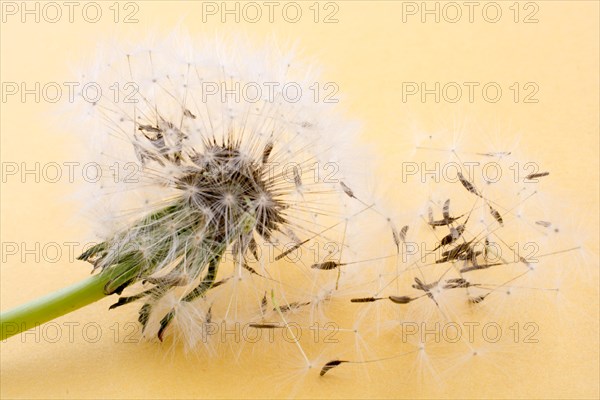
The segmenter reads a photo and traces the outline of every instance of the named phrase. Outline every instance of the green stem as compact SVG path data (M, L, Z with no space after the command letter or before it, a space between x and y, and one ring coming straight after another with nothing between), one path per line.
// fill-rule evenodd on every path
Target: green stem
M100 273L78 283L32 301L0 314L0 319L1 331L0 340L6 339L12 336L35 327L49 321L78 309L99 300L105 296L104 287L110 279L110 274Z

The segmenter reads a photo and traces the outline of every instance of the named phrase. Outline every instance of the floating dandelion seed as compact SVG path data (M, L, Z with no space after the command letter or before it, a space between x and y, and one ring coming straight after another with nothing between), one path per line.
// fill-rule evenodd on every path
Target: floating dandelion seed
M343 363L345 363L349 361L341 360L332 360L334 361L327 362L322 368L320 372L320 376L324 376L328 371Z
M500 225L501 226L503 226L503 220L499 212L491 206L488 204L489 209L490 213L494 218Z
M457 175L461 183L464 187L466 189L470 192L478 196L481 196L473 184L466 179L461 172L458 172Z
M549 172L542 172L538 173L534 173L530 174L525 177L526 180L533 180L537 178L544 177L549 175Z

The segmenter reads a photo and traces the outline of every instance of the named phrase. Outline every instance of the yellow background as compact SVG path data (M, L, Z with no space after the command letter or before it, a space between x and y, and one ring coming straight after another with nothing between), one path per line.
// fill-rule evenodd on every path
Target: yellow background
M587 234L595 269L598 262L599 102L599 3L595 1L539 1L538 24L513 23L510 2L499 2L504 14L499 24L486 23L478 12L473 23L462 20L454 24L442 21L421 23L416 15L402 23L402 2L338 2L337 24L313 23L308 8L312 3L301 3L305 15L299 24L286 23L277 13L275 23L221 23L216 16L203 23L200 3L171 1L139 1L138 24L113 23L109 8L112 2L100 2L105 16L96 24L87 23L76 13L74 22L22 22L12 16L1 26L1 80L17 82L63 82L77 79L68 66L92 55L96 43L111 38L142 37L149 29L163 35L180 23L192 33L245 32L256 38L270 35L299 42L304 53L315 57L324 67L325 75L338 83L347 112L363 122L363 136L382 154L380 168L400 150L402 136L413 134L406 128L416 121L424 128L437 129L463 116L521 139L520 146L543 159L553 173L553 185L559 186L565 211L572 212ZM248 356L236 362L231 355L207 360L165 352L157 344L116 344L107 333L98 343L85 343L78 334L74 342L36 343L32 336L23 343L18 336L1 344L1 393L3 398L87 398L266 397L283 395L274 389L273 364ZM571 292L577 313L562 315L571 320L565 329L550 332L541 330L541 343L521 353L498 362L499 373L472 370L472 377L440 384L397 378L406 371L374 369L370 380L309 380L300 386L297 396L320 397L599 397L598 291L589 289ZM82 218L72 216L78 204L69 198L76 189L70 183L20 183L12 179L1 187L2 242L70 242L90 234ZM72 137L62 135L64 129L52 103L11 100L1 104L1 161L40 162L72 160L78 145ZM514 103L505 97L497 104L460 102L456 104L414 101L402 103L401 84L407 81L501 82L504 90L513 82L536 82L540 88L537 104ZM87 264L16 262L14 258L1 268L1 309L6 309L86 277L89 272ZM131 321L130 310L106 312L111 300L104 300L58 321L98 322L106 334L114 323ZM553 310L540 311L539 320L554 318Z

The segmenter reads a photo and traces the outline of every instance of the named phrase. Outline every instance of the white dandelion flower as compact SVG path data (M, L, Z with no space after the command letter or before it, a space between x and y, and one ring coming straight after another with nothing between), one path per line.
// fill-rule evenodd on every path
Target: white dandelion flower
M89 139L92 161L103 166L101 180L89 193L87 205L97 215L99 243L85 251L78 259L90 262L99 273L80 287L68 288L69 301L91 302L105 295L121 295L111 309L134 302L140 304L139 318L145 336L162 339L172 325L187 331L174 334L191 348L203 340L205 326L215 321L254 324L270 323L276 313L265 294L275 290L282 306L289 314L304 308L313 316L321 301L329 302L342 282L353 281L353 271L337 269L342 252L346 261L353 257L348 221L371 207L353 194L367 178L364 146L357 147L357 124L342 117L337 104L318 98L319 75L315 66L297 61L293 51L283 50L272 41L261 47L252 45L249 40L194 39L176 32L165 40L142 46L107 46L81 77L85 83L78 93L71 123ZM77 296L94 285L96 293L82 300ZM50 319L61 313L57 309L43 318Z
M140 165L135 177L112 185L110 176L95 197L101 202L110 196L111 214L121 227L108 233L99 244L79 257L112 276L105 288L106 294L121 293L125 288L142 281L139 291L120 298L115 307L137 300L144 302L138 319L145 327L160 300L175 292L179 302L214 301L213 312L220 308L226 317L248 322L261 316L260 308L247 300L253 296L257 299L271 285L281 285L281 276L270 268L274 261L267 252L270 245L281 255L316 237L326 238L337 233L329 227L365 207L359 203L350 201L348 181L358 166L356 152L349 151L355 139L355 125L342 119L333 104L315 101L311 87L320 82L307 66L293 60L292 54L270 45L257 49L240 41L226 44L216 40L194 43L176 35L162 43L114 56L86 77L97 83L106 95L90 105L82 91L80 99L88 118L83 121L90 135L103 137L103 144L95 143L94 150L125 165ZM299 285L309 288L320 284L312 271L298 259L296 273ZM172 319L183 313L176 304L155 325L160 339ZM232 289L218 297L209 295L221 284Z

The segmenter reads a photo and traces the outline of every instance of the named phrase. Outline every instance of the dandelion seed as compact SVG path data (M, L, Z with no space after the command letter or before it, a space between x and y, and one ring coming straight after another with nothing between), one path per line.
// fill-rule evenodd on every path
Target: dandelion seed
M302 185L302 180L297 167L293 169L294 178L294 182L297 189L299 190Z
M281 328L281 326L277 323L251 323L247 326L258 329L274 329Z
M431 207L429 205L428 210L428 220L429 224L435 227L434 220L433 211Z
M254 258L254 259L258 261L260 258L258 254L258 246L253 236L249 241L248 246L249 249Z
M441 247L449 245L453 243L461 237L464 232L465 228L465 224L461 225L456 228L451 228L451 233L443 237L439 244L434 250L434 251Z
M399 237L402 242L406 242L406 237L409 227L410 226L406 225L401 228L399 235Z
M473 184L466 179L461 172L458 172L457 175L459 179L459 180L464 187L465 189L479 197L482 197Z
M140 308L140 309L138 313L139 314L138 318L138 322L142 325L142 331L144 331L147 325L151 310L151 305L147 303Z
M493 208L489 205L488 205L490 213L494 218L500 225L501 226L505 225L504 224L503 220L499 212Z
M254 274L262 277L262 275L258 273L255 269L251 267L245 262L243 262L241 266L252 274Z
M492 267L501 265L505 265L505 263L491 263L487 264L476 264L462 268L459 271L462 273L470 272L470 271L487 269Z
M279 307L279 310L284 313L287 312L296 310L300 308L312 304L309 302L292 302L287 305ZM277 308L273 308L273 311L277 311Z
M462 288L466 288L474 285L471 284L471 283L466 280L462 278L456 278L454 279L450 279L446 280L446 282L443 287L445 289Z
M472 304L477 304L483 302L487 296L488 295L479 295L481 296L477 296L469 298L469 302L474 303Z
M281 260L282 259L299 249L301 246L309 242L312 239L307 239L303 241L298 243L289 249L275 257L275 261Z
M206 324L210 324L212 321L212 306L211 306L206 313L205 318L205 322Z
M494 152L480 153L476 153L476 154L489 157L502 157L510 155L512 153L509 151L503 151L499 152Z
M361 303L374 302L380 300L382 300L382 298L368 297L364 297L366 298L352 298L350 301L353 303Z
M339 360L334 360L325 364L322 368L320 372L320 376L324 376L328 371L340 365L340 364L348 362L349 361Z
M518 257L520 262L524 264L528 267L530 267L530 264L528 260L524 257L520 255Z
M450 219L449 209L450 203L450 199L447 199L444 204L443 207L443 215L444 221L449 221Z
M463 254L466 252L471 251L471 244L473 243L473 239L465 243L462 243L450 250L442 252L442 257L435 262L438 263L443 263L456 260Z
M426 293L425 294L429 298L439 307L439 305L437 301L434 297L432 291L431 293L431 289L437 286L439 282L438 281L427 284L423 283L419 278L415 277L414 279L415 283L412 287L419 290L421 290ZM390 297L390 300L395 301L391 299Z
M149 296L153 294L157 294L155 289L150 289L146 291L133 296L123 297L119 298L117 303L112 304L109 308L109 309L113 309L129 303L140 299L146 296Z
M422 349L417 349L419 350L412 351L381 358L366 360L359 361L339 360L333 360L326 363L322 368L320 372L320 376L324 376L327 372L343 363L360 364L365 364L377 362L381 362L391 360L411 354L422 351Z
M139 125L138 130L142 131L146 137L147 138L152 141L162 140L163 136L162 134L162 130L160 128L151 126L152 125ZM146 132L151 133L156 133L156 135L150 136L145 135ZM164 143L161 144L164 146Z
M464 216L465 215L461 215L457 217L450 218L447 220L444 219L442 220L433 221L433 220L429 222L429 225L433 227L435 230L435 227L442 226L446 226L451 224Z
M434 220L432 208L428 207L428 224L434 228L438 226L446 226L450 225L456 221L464 216L465 214L460 215L457 217L451 217L449 210L450 203L450 199L447 199L443 206L443 219L439 220Z
M267 304L267 293L265 292L263 297L261 301L261 310L262 314L264 314L266 310Z
M189 109L185 109L184 112L184 116L188 117L189 118L195 119L197 118L196 115L193 114Z
M327 262L312 264L311 268L315 269L326 270L330 270L335 269L344 264L334 261L325 261Z
M407 304L416 299L408 296L389 296L388 299L397 304Z
M429 284L426 284L422 282L419 278L416 277L414 278L415 284L412 285L413 288L421 290L427 292L432 288L436 286L437 286L438 282L433 282Z
M345 194L351 198L355 198L355 196L353 192L345 183L340 181L340 185L342 188Z
M164 333L166 329L174 317L175 316L175 312L176 311L172 310L160 321L160 328L157 334L158 339L162 342L163 340Z
M261 161L263 165L268 163L269 157L274 147L274 145L272 142L268 142L265 146L264 151L263 149L262 157Z
M532 180L537 178L544 177L549 175L549 172L542 172L538 173L534 173L530 174L525 177L526 180Z

